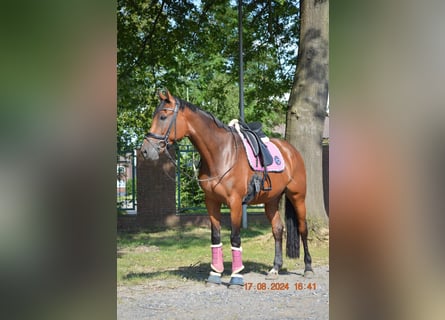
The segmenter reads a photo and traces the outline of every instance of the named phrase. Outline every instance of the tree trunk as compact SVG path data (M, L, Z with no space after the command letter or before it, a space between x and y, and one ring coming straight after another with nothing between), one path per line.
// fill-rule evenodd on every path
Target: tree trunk
M295 77L289 100L288 106L286 132L286 139L298 149L304 158L307 172L307 191L306 204L308 217L317 219L326 224L328 220L324 206L322 159L322 140L324 121L327 114L326 108L328 95L329 59L329 40L328 36L329 28L329 0L300 0L300 6L301 13L300 40Z

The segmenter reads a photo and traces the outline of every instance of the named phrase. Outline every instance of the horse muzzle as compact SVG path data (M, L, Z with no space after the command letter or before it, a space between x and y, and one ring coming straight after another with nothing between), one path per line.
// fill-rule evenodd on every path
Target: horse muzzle
M164 151L165 147L160 145L162 144L158 143L154 143L148 139L145 139L143 144L141 148L141 153L144 158L144 159L157 160L159 159L159 155Z

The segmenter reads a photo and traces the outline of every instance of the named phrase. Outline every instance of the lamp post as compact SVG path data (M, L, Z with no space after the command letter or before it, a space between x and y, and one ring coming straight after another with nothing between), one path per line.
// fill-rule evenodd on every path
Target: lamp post
M240 120L244 122L244 91L243 70L244 66L243 65L243 39L242 30L243 32L242 23L242 0L238 0L238 25L239 47L239 100ZM242 227L247 229L247 204L242 204Z

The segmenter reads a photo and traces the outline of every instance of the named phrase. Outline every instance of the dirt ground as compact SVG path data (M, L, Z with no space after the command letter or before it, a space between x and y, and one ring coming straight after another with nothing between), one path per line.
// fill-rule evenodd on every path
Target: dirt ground
M310 278L303 277L302 270L290 270L280 275L277 280L265 280L265 274L252 272L244 273L245 287L230 290L227 286L231 275L223 275L223 284L219 286L209 286L202 282L190 280L160 280L152 281L145 285L129 286L118 286L117 291L117 319L124 320L159 319L282 319L329 319L329 265L314 267L314 275Z

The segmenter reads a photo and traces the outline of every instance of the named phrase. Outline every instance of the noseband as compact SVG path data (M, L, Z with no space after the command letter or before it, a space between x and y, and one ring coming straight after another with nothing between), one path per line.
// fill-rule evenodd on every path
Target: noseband
M174 123L175 127L175 136L176 134L176 120L179 108L180 103L179 103L178 99L175 98L175 108L162 108L158 110L160 111L165 110L169 111L173 111L174 113L168 128L165 134L166 135L160 135L150 132L145 136L145 140L146 139L151 143L148 139L148 138L152 138L156 140L159 140L158 145L158 153L161 148L167 147L167 148L171 145L169 142L169 138L170 132L173 126ZM165 104L164 100L162 103Z

